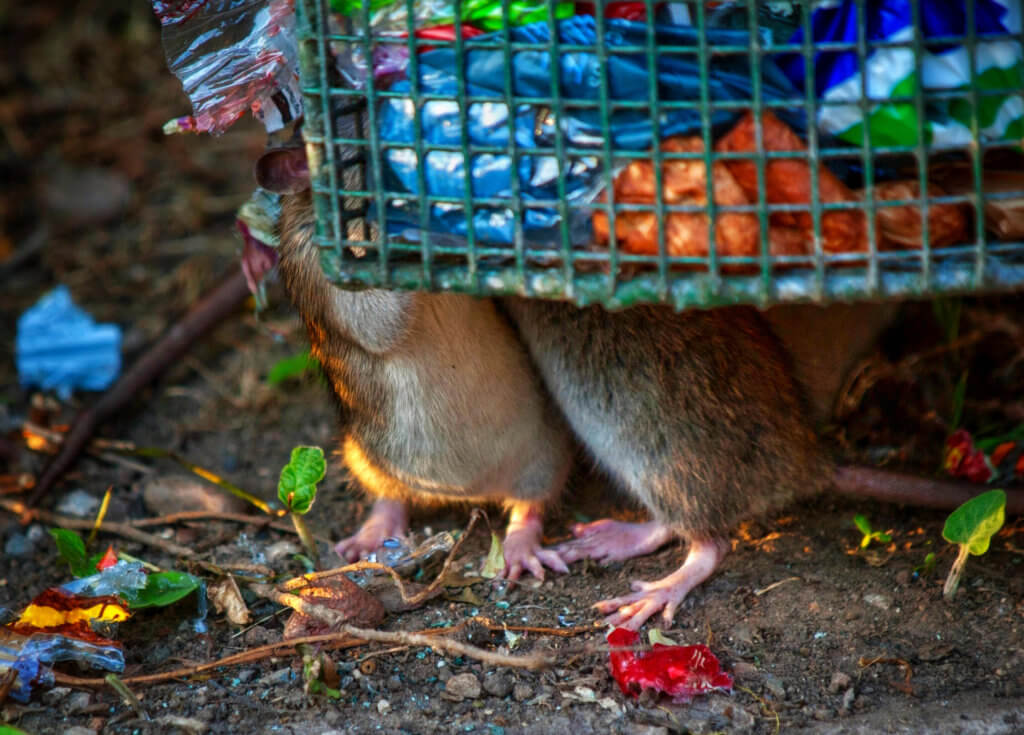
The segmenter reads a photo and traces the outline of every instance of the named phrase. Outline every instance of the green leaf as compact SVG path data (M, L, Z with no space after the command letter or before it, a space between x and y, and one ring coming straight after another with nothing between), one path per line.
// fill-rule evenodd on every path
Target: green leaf
M481 574L485 578L491 579L497 576L504 570L505 566L502 541L498 534L491 532L491 546Z
M1024 441L1024 423L1021 423L1008 432L1001 434L983 438L975 438L975 446L984 452L989 453L1001 444L1012 441L1015 442Z
M147 575L147 582L144 588L121 593L131 608L136 609L150 607L161 607L173 604L199 588L200 582L198 578L190 574L174 570L169 570Z
M90 561L87 557L84 541L75 531L58 528L53 528L48 530L55 541L61 558L69 563L72 574L76 577L88 576L96 572L94 560L90 566Z
M943 537L950 543L965 545L972 555L982 555L988 550L991 537L1004 525L1006 496L1004 490L996 489L978 495L957 508L947 519L943 529Z
M675 646L680 645L669 638L660 630L656 628L648 630L648 638L651 645L658 644L669 646Z
M870 524L865 516L861 514L857 514L853 519L855 525L861 533L867 536L871 534L871 528Z
M326 471L326 464L322 448L317 447L302 446L292 449L290 462L282 469L279 482L278 494L280 502L292 513L305 514L311 507L315 499L316 484L323 479Z
M320 363L306 351L279 361L271 368L267 376L267 383L272 386L276 386L290 379L300 377L308 371L320 372Z

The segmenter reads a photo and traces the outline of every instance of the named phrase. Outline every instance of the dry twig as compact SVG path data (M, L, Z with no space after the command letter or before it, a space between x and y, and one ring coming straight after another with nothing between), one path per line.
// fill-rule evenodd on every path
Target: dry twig
M0 498L0 507L20 517L23 522L37 520L67 529L91 531L95 526L94 520L73 518L56 514L39 508L31 508L22 502ZM105 521L99 525L99 530L124 537L164 551L170 554L190 559L196 556L193 550L165 540L127 524Z

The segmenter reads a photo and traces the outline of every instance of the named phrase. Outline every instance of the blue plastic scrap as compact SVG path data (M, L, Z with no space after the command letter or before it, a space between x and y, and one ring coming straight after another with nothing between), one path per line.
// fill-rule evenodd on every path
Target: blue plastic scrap
M551 152L558 138L551 113L538 105L521 104L510 114L505 99L504 49L469 47L459 60L453 48L439 48L419 54L419 94L451 97L422 104L419 122L425 144L461 145L463 116L470 145L506 147L512 134L519 150L517 174L521 201L538 203L523 212L523 230L532 243L558 242L559 161ZM598 106L605 76L611 101L645 102L649 96L648 62L644 52L615 52L615 48L643 46L647 38L647 24L612 18L605 23L605 45L611 55L604 61L593 51L568 50L557 55L562 102L560 138L567 147L593 149L594 155L575 155L563 161L566 200L572 204L588 204L604 188L602 153L606 129L615 149L640 152L650 148L657 132L662 137L698 133L702 129L701 112L695 108L663 108L656 125L648 109L614 109L605 128ZM497 243L514 243L511 158L502 152L471 155L470 172L471 197L509 198L508 206L474 206L474 234L478 240ZM700 31L688 26L656 24L657 43L661 46L687 47L686 51L664 52L657 56L657 86L661 102L700 100ZM409 192L409 200L388 205L388 233L414 239L420 223L414 199L420 194L417 151L411 147L390 147L384 155L388 190ZM545 50L513 51L511 68L512 94L518 97L551 97L551 55ZM422 162L428 196L465 197L464 154L456 151L426 152ZM751 100L751 70L746 55L715 56L714 73L707 81L711 101ZM390 99L382 102L379 120L380 139L389 144L415 143L415 109L411 99ZM598 38L594 16L579 15L557 22L558 42L576 46L596 46ZM464 237L469 233L461 204L433 203L430 210L430 230ZM788 78L767 57L761 64L761 89L764 99L793 98L798 94ZM546 43L550 37L547 21L509 29L512 43ZM749 37L746 31L707 29L702 33L709 45L747 46ZM474 102L463 115L455 100L458 90L457 68L464 65L467 95L494 97L495 102ZM577 210L582 220L569 223L573 241L589 242L589 214ZM711 112L711 124L717 126L731 124L742 111L718 109ZM801 115L778 114L801 133L806 127ZM392 92L410 93L412 86L407 78L393 83ZM504 40L501 32L472 39L482 43Z
M902 0L870 0L863 5L863 17L855 1L847 0L814 10L812 21L813 43L856 43L862 22L867 43L909 44L873 46L862 63L855 49L815 53L813 82L818 98L829 102L848 101L852 104L821 106L818 113L819 128L858 146L862 140L863 111L859 103L864 88L867 98L882 103L869 107L868 123L873 145L916 145L919 125L924 129L927 141L934 145L965 146L973 144L972 119L977 114L980 135L987 141L1018 142L1024 133L1024 55L1020 38L1022 13L1020 1L972 0L975 28L969 29L966 0L922 0L917 7L922 38L927 42L919 60L909 45L915 37L913 5ZM806 83L804 58L791 53L777 60L780 67L799 89ZM964 97L946 96L927 99L924 120L919 120L913 97L918 86L928 92L962 90ZM971 74L971 53L964 43L950 42L965 38L972 29L978 38L974 53L975 74ZM804 33L798 28L790 42L801 43ZM969 97L978 94L977 111ZM862 80L862 65L867 77Z
M92 317L74 304L68 289L62 284L50 292L19 317L16 342L16 359L20 382L25 387L34 386L44 390L55 390L62 400L69 398L73 389L104 390L118 377L121 367L121 330L117 324L96 324Z

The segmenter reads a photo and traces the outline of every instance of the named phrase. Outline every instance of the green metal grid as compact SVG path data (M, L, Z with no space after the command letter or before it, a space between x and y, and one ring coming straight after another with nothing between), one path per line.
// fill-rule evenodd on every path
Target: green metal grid
M652 22L643 47L606 47L603 0L596 2L597 43L593 47L561 44L555 32L555 0L548 0L549 42L512 43L509 28L509 0L502 0L504 67L503 97L468 97L464 64L456 65L458 94L450 98L420 93L417 46L452 47L460 60L471 48L496 48L456 32L454 42L416 40L413 35L414 0L406 0L410 91L402 94L377 87L371 78L362 90L332 83L330 44L350 44L371 59L374 45L385 41L370 32L370 2L365 2L341 35L328 33L328 0L296 0L305 124L322 269L340 287L464 292L484 296L518 295L621 308L640 303L669 303L677 309L745 303L762 306L793 301L827 302L1011 290L1024 287L1024 243L988 240L982 216L973 216L973 243L938 249L929 244L928 207L940 203L967 202L980 214L987 200L1024 195L1024 191L998 195L982 190L983 157L990 146L979 135L977 84L965 92L942 92L941 98L964 97L971 102L973 145L964 153L971 163L974 190L967 195L935 196L928 192L928 161L946 152L927 143L924 112L931 96L918 84L912 97L892 99L913 104L918 114L917 145L872 147L868 125L864 125L861 148L822 148L815 124L819 107L833 103L817 99L811 83L802 99L766 100L761 92L761 59L768 53L757 32L757 3L746 4L750 46L710 47L702 32L697 47L658 47ZM561 216L559 247L540 249L526 241L521 223L526 207L520 197L518 175L511 175L511 196L500 200L472 198L469 165L464 165L464 197L421 196L419 243L396 241L364 216L368 204L383 213L389 201L410 197L406 192L385 190L381 157L387 148L411 148L420 164L431 151L460 151L465 161L484 153L504 153L516 164L524 153L510 134L505 149L475 145L468 140L467 105L481 101L548 108L557 122L567 104L577 109L589 104L561 97L557 64L551 64L551 98L515 97L510 63L514 53L542 50L554 57L569 51L590 51L604 62L613 54L644 53L648 65L649 95L642 104L610 99L607 76L602 74L599 108L603 122L604 144L594 150L569 147L558 123L551 149L530 149L530 155L554 155L559 167L557 208ZM810 165L811 205L767 205L764 192L766 159L799 157L793 153L761 153L756 156L759 198L752 206L715 205L712 176L706 176L707 206L667 204L661 194L662 160L699 158L710 172L713 160L750 156L713 151L711 117L713 109L754 110L757 147L762 150L760 123L764 109L802 109L808 122L806 154L798 154ZM600 156L606 192L612 191L614 165L636 158L654 162L656 199L653 205L602 203L587 204L587 211L603 208L609 218L610 244L600 252L571 245L564 165L570 156ZM656 122L663 108L698 108L702 122L703 154L680 154L615 150L607 133L612 109L649 109ZM663 226L658 228L658 255L622 253L615 238L616 212L653 210L661 223L670 212L708 212L710 254L704 258L668 256ZM460 243L428 231L429 202L459 203L467 214L480 205L500 203L515 212L514 245L480 242L468 214L468 234ZM654 69L657 54L671 51L695 54L700 61L700 98L691 102L660 101ZM880 206L920 206L923 232L920 250L879 251L874 216ZM777 211L811 211L815 247L809 256L771 256L768 252L769 215ZM756 211L760 226L760 257L721 256L714 251L716 213ZM865 211L869 253L825 253L822 248L822 214L839 208ZM858 156L864 172L864 199L858 202L824 203L819 200L818 163ZM912 155L922 198L877 202L873 195L876 156ZM708 87L716 54L748 54L753 88L750 100L712 103ZM455 147L425 142L421 126L422 104L437 98L457 103L461 118L461 143ZM383 141L378 131L378 103L388 98L410 100L414 110L415 142L400 145ZM849 44L812 45L808 3L800 3L801 45L771 46L770 53L801 52L807 77L813 79L814 51L849 49ZM907 45L865 39L864 0L859 1L860 32L854 47L862 64L872 48L902 45L913 49L919 79L924 41L920 30L918 2L912 3L916 34ZM973 83L976 74L973 2L968 2L967 47ZM706 27L706 7L701 2L689 3L696 28ZM864 120L878 100L869 100L864 73L859 107ZM723 266L754 266L758 272L723 273ZM427 191L423 165L417 171L419 191ZM646 0L647 18L654 17L654 1Z

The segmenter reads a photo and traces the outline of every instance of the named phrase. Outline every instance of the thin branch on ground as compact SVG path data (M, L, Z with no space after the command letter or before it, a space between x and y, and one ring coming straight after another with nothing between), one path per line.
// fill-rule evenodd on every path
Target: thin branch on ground
M60 515L38 508L31 508L22 502L0 498L0 507L19 517L23 523L33 520L37 520L66 529L91 531L95 525L95 520L74 518ZM138 529L129 524L105 521L99 527L100 531L114 534L164 551L170 554L193 560L197 556L192 549L179 545Z
M270 585L258 584L248 584L249 588L262 597L272 600L325 623L340 632L366 640L394 645L428 647L438 652L471 658L493 666L503 666L538 670L552 665L557 660L553 652L538 652L527 655L512 655L493 652L440 635L431 635L419 632L383 631L358 627L346 623L347 616L324 606L311 603L293 594L278 591Z

